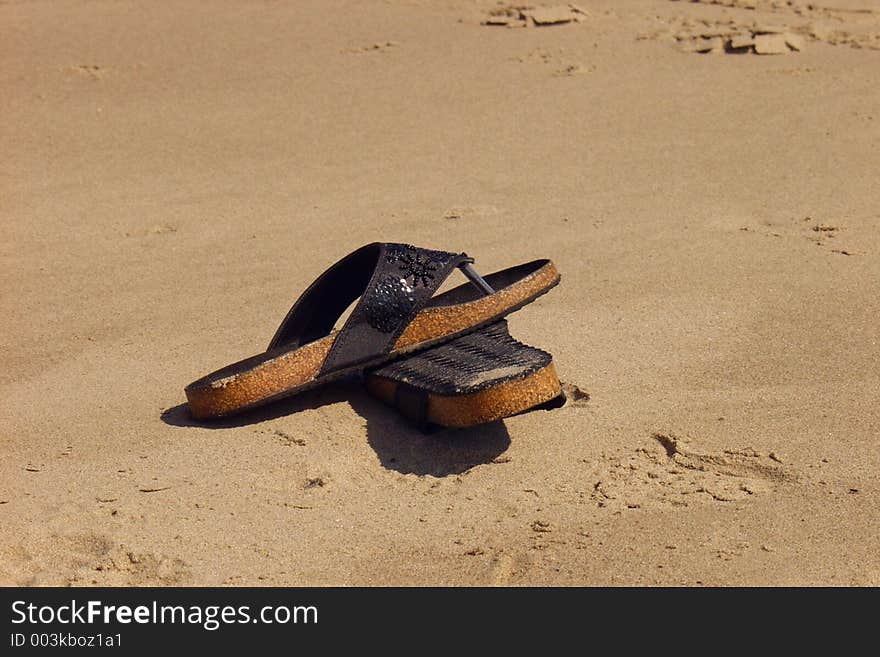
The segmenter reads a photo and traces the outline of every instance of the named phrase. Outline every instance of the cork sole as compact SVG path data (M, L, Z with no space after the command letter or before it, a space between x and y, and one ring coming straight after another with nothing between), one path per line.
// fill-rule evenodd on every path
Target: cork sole
M553 364L551 363L543 368L523 378L503 382L472 393L459 395L445 395L427 392L425 418L429 423L450 428L466 428L512 416L548 402L562 395L561 386ZM369 375L365 383L368 393L394 407L399 382L375 375Z
M323 338L296 348L281 347L249 358L216 371L190 384L185 390L191 414L199 419L225 416L292 395L397 358L410 352L430 347L491 323L533 301L559 283L560 275L551 261L546 262L530 273L489 295L456 303L460 298L467 299L469 287L462 286L439 296L438 300L453 301L447 305L430 306L422 310L404 330L389 353L351 367L319 376L319 372L338 334L336 331Z

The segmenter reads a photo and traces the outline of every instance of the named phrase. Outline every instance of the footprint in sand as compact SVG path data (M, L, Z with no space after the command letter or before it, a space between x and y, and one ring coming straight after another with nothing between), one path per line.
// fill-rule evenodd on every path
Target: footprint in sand
M774 238L797 239L805 239L820 247L828 247L827 252L845 256L859 255L859 252L848 245L843 244L839 238L845 229L838 223L827 220L821 221L810 216L786 223L775 223L768 220L762 221L757 225L739 227L739 231L747 233L755 233Z
M152 553L132 550L104 535L87 532L68 535L53 534L31 541L26 545L20 545L13 549L0 574L0 583L24 586L42 585L49 586L89 585L112 586L175 585L186 584L192 580L188 565L184 561Z
M828 7L815 3L779 2L775 0L690 0L690 4L715 5L722 13L678 16L654 16L654 27L639 35L636 39L669 40L684 52L711 53L749 53L761 55L778 55L801 51L808 42L820 42L835 46L842 45L854 48L880 49L880 9L865 2L849 7ZM765 19L769 14L773 20L769 24Z
M497 7L491 10L482 22L483 25L494 27L521 28L556 26L580 22L588 17L587 11L574 4L546 7L538 7L515 5L509 5Z
M719 454L703 453L692 448L687 441L671 433L655 433L649 444L636 450L633 455L626 457L607 457L600 468L590 498L601 507L614 508L642 508L653 505L687 506L694 503L733 502L747 500L753 496L773 491L779 486L795 479L783 466L775 453L764 455L752 449L728 449Z
M785 25L772 25L724 18L716 20L671 19L671 27L663 29L656 29L640 35L636 39L668 40L673 42L678 50L688 53L711 54L735 54L780 55L803 51L806 46L806 28L796 28Z

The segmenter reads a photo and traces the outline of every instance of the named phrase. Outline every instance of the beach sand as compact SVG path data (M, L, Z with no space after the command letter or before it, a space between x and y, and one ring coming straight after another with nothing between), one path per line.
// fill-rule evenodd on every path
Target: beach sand
M864 0L581 1L567 22L539 27L513 10L491 20L525 27L486 26L496 2L362 1L107 2L0 2L2 294L0 301L0 584L44 585L880 585L880 448L880 5ZM423 436L352 383L328 387L221 426L199 426L186 415L183 386L213 369L263 350L292 301L327 265L362 244L378 239L469 252L483 273L537 258L552 258L564 275L561 286L509 318L514 336L551 352L573 399L562 409L529 413L478 429Z

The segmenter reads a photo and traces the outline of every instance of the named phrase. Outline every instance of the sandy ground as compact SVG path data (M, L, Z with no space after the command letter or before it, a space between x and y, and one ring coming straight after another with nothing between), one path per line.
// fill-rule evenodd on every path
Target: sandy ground
M0 327L0 582L7 584L405 584L879 585L878 489L880 410L880 5L866 0L676 2L664 0L582 0L583 21L545 27L511 28L481 25L497 3L443 1L0 2L2 293ZM510 318L515 336L553 352L561 377L590 398L471 431L422 437L352 383L331 387L220 427L197 426L182 407L184 385L212 369L262 350L296 295L331 262L365 242L388 239L471 253L484 272L540 257L552 258L563 273L563 285ZM774 56L688 52L768 24L802 38L802 50Z

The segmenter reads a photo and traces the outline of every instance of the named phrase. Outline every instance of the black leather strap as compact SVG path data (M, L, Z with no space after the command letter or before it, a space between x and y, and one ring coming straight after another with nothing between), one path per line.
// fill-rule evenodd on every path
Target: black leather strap
M288 312L271 341L267 350L271 350L281 346L298 347L328 335L343 312L362 294L379 260L383 245L378 243L372 243L359 248L333 265L310 285Z
M468 260L467 255L423 249L409 245L390 243L384 244L374 272L360 300L338 335L321 370L322 374L365 361L390 351L399 336L433 295L454 268Z
M308 288L290 310L269 345L269 350L282 346L301 346L329 334L338 319L348 306L360 297L358 303L337 336L319 374L324 374L360 363L389 352L404 329L428 302L453 269L472 260L467 255L418 248L410 245L391 243L373 243L360 248L333 265Z

